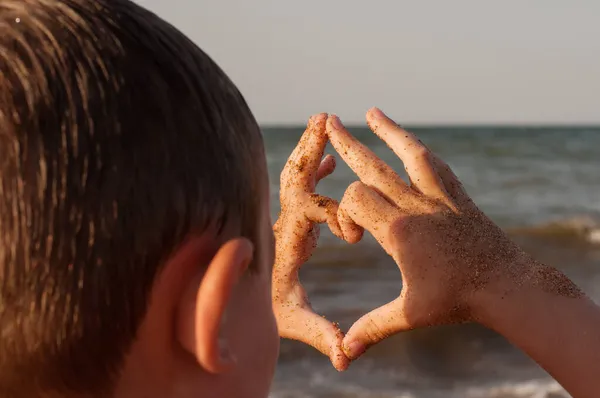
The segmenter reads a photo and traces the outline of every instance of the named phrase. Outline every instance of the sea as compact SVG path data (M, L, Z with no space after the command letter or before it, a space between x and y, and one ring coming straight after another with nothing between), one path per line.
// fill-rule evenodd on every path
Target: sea
M408 127L451 166L479 207L504 229L527 251L541 261L561 269L600 304L600 127L469 127ZM271 398L559 398L571 397L534 362L499 335L478 325L461 325L411 331L394 336L374 347L346 371L338 374L326 358L313 349L298 342L283 340ZM301 278L316 311L339 324L344 331L362 314L394 298L399 294L402 284L398 268L369 235L356 245L345 244L324 228L315 256L301 269ZM278 196L279 173L303 132L303 127L263 127L271 183L272 215L276 217L279 209ZM335 173L320 183L317 192L340 200L348 185L358 179L339 157ZM350 131L403 176L403 167L399 159L368 129L350 127ZM327 152L336 154L329 146Z

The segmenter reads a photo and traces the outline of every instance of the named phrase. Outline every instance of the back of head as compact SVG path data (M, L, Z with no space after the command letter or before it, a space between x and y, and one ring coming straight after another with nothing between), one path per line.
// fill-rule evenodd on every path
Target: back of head
M229 216L241 219L241 233L253 240L260 185L264 170L260 132L245 102L231 81L203 52L170 25L128 0L0 0L0 397L70 396L107 396L145 312L150 290L162 263L191 231L201 232L211 221L223 223Z

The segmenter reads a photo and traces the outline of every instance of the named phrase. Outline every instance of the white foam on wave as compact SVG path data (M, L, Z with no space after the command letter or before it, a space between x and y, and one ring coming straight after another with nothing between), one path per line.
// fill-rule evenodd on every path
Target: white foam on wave
M600 244L600 218L596 215L588 215L584 216L575 217L563 221L563 225L568 225L576 231L583 235L588 242L594 244Z
M401 389L372 391L355 385L322 385L323 389L314 390L314 384L311 389L308 382L305 390L298 389L274 391L270 394L270 398L316 398L320 397L353 398L468 398L572 398L555 380L529 380L520 382L507 382L482 386L456 387L450 390L442 390L432 387L431 391L421 391L417 392L403 391Z
M596 244L600 244L600 229L596 229L591 231L588 233L588 241L591 243Z

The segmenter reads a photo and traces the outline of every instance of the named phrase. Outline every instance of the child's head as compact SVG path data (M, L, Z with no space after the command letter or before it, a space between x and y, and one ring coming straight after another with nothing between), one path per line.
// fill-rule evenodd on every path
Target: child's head
M128 0L0 0L0 397L129 397L264 396L268 389L277 357L278 339L271 306L270 281L273 242L268 209L268 183L260 130L237 88L208 56L171 26ZM237 360L231 367L219 356L219 344L227 345Z

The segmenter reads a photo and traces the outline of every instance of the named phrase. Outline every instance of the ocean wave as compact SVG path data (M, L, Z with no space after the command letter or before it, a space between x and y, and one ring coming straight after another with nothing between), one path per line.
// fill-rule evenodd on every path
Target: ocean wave
M600 246L600 214L590 213L551 220L535 224L515 226L504 228L509 235L541 239L542 240L551 240L558 243L583 243L595 246ZM319 245L320 248L331 250L339 249L340 247L347 248L352 247L345 244L330 233L328 229L323 228L322 239ZM368 246L378 246L377 242L368 234L365 234L365 239L368 243ZM361 245L361 250L355 250L356 255L366 254L360 251L366 247Z
M405 366L398 366L383 368L377 366L378 361L368 360L360 364L360 369L355 367L346 372L338 373L333 371L328 364L318 363L305 359L296 363L279 366L273 387L269 397L274 398L573 398L557 382L542 371L521 369L517 372L501 372L491 377L480 375L466 378L458 376L451 378L415 372Z
M353 385L333 385L327 382L327 387L320 391L308 388L307 390L284 389L272 392L269 398L392 398L510 398L573 398L557 382L551 379L544 380L531 380L516 382L507 382L493 385L469 387L457 387L445 389L439 389L433 388L429 391L411 391L400 388L384 391L370 391L369 389Z
M528 381L513 383L506 383L499 385L483 387L469 388L466 392L465 398L571 398L571 396L561 387L559 383L553 380L530 380Z
M560 219L532 226L512 228L507 231L511 234L516 235L525 235L534 237L558 239L583 242L594 245L600 245L600 215L589 214Z

